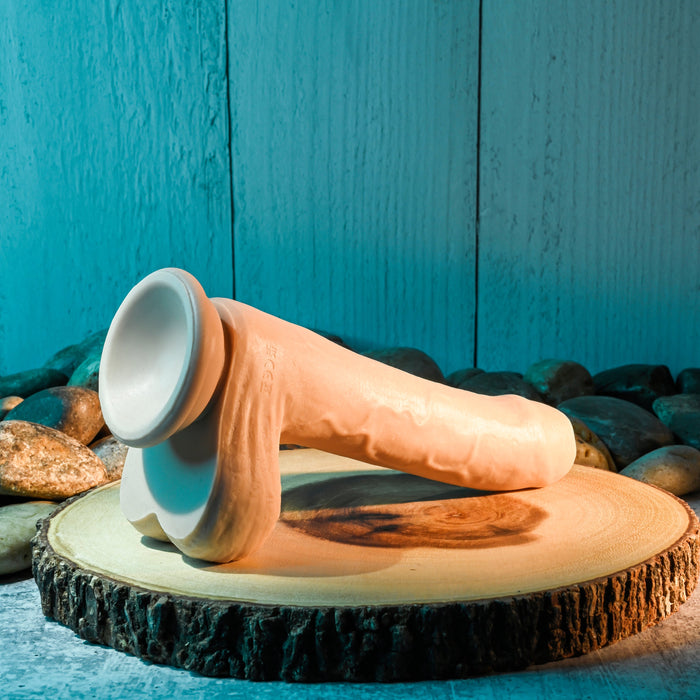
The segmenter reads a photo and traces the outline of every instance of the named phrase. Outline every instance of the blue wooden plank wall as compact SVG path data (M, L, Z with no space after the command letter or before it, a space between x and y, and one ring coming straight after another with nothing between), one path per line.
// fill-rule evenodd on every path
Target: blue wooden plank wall
M488 367L521 369L545 356L580 360L593 371L630 362L668 363L673 369L700 365L700 6L697 0L659 2L655 0L521 0L506 2L483 1L478 332L478 363Z
M465 0L437 3L415 0L398 3L334 0L305 3L259 1L230 2L229 30L234 179L235 273L237 298L295 322L343 334L354 346L414 344L432 355L443 366L469 366L473 356L474 270L478 56L478 1Z
M226 60L224 0L168 1L155 3L73 0L56 3L34 0L0 3L0 375L42 364L54 351L107 325L123 296L140 277L154 269L172 264L192 269L214 294L230 295L232 288L231 218L226 100Z
M192 269L212 295L230 295L305 325L337 332L359 347L399 344L418 346L433 355L446 372L477 363L486 369L519 369L542 357L576 358L593 370L627 362L667 362L675 370L700 363L700 134L700 4L693 0L455 0L388 3L354 0L296 3L286 0L170 0L158 3L68 0L59 6L37 0L0 4L0 375L42 363L53 351L107 324L120 299L136 280L157 266L176 265Z

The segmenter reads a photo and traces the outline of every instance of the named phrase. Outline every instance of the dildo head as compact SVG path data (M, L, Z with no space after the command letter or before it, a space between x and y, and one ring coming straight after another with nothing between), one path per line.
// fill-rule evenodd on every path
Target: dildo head
M107 335L100 365L99 393L105 422L115 436L124 443L134 447L146 447L158 444L194 421L202 412L213 397L223 369L225 357L224 338L219 315L197 280L187 272L174 268L157 270L145 278L129 292L115 315Z

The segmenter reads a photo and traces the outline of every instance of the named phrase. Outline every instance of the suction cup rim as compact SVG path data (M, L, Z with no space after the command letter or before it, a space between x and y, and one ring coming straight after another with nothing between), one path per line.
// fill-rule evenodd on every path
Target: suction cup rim
M112 433L123 442L133 447L147 447L161 442L193 421L204 409L214 393L222 371L224 359L224 345L221 321L215 308L196 279L186 271L175 268L164 268L148 275L129 292L115 315L107 335L101 360L99 390L104 418Z

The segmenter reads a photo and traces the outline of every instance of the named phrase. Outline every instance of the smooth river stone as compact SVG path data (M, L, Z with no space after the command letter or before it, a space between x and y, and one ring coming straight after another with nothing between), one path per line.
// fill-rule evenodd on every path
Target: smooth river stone
M422 351L412 347L397 347L363 352L362 354L375 360L423 378L442 383L444 379L443 374L436 362L428 355Z
M23 397L13 396L7 396L0 399L0 420L4 419L5 416L13 409L23 401Z
M110 482L121 478L126 457L128 450L128 446L124 444L112 435L110 435L90 445L90 449L100 458L104 465Z
M6 420L18 420L36 423L58 430L86 445L93 440L104 424L99 398L95 391L83 387L71 386L49 388L32 395L7 414Z
M547 403L555 406L563 401L578 396L594 394L593 378L587 369L577 362L571 361L547 359L535 363L528 368L523 379L534 387Z
M574 433L576 441L577 451L575 462L578 464L613 472L617 471L615 463L608 449L599 437L581 420L573 416L569 416L571 422L574 429Z
M677 394L672 396L662 397L654 401L653 406L653 411L661 421L670 427L671 423L676 416L684 414L700 414L700 394Z
M636 404L647 410L651 411L653 402L659 397L677 393L675 383L668 367L663 365L630 364L606 370L597 374L593 378L596 393L626 400Z
M48 517L57 506L57 503L42 501L30 501L22 503L0 507L0 575L15 573L30 568L31 564L31 541L36 533L37 521Z
M700 489L700 451L687 445L674 445L660 448L644 455L630 464L622 470L621 474L664 489L678 496L684 495Z
M92 334L79 343L65 347L53 355L44 365L45 368L51 368L56 369L62 372L69 378L79 365L89 356L101 354L108 329L103 329Z
M680 413L674 417L669 426L679 442L700 449L700 413Z
M671 430L681 443L700 449L700 414L696 413L688 413L675 416L670 425Z
M0 422L0 493L41 499L62 500L107 481L107 473L101 460L87 447L61 432L39 424L13 420Z
M484 370L477 368L464 368L451 373L445 379L446 384L460 389L462 383L479 374L484 373Z
M678 394L674 396L658 398L653 405L654 411L663 423L668 426L681 443L700 449L700 394Z
M521 375L515 372L500 371L496 372L485 372L472 376L459 384L459 388L480 394L494 396L512 394L519 395L532 400L542 401L542 397L529 383L525 382Z
M4 397L11 396L16 396L25 398L37 392L47 388L65 385L68 380L68 375L54 369L46 368L38 368L0 377L0 396Z
M328 332L323 330L315 329L310 329L310 330L343 347L347 349L352 349L341 337L333 333Z
M700 394L700 368L686 368L679 373L676 379L676 388L679 393L694 394Z
M101 357L101 353L96 355L92 355L85 359L76 369L71 376L68 382L67 386L80 386L98 392L99 388L99 374Z
M657 448L675 443L673 433L654 415L635 404L618 398L603 396L583 396L567 400L557 407L566 414L580 419L602 440L609 449L618 471L643 455Z

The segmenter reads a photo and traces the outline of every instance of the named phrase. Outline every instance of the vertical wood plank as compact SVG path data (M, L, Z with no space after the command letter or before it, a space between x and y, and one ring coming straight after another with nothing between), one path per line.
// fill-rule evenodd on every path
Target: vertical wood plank
M232 287L230 186L229 173L224 0L151 3L69 0L59 5L34 0L0 5L0 375L42 364L54 351L108 324L122 297L138 278L159 267L173 265L187 268L200 277L209 293L230 296Z
M700 4L691 0L659 3L654 0L596 0L584 3L573 0L522 0L506 2L483 1L483 60L478 363L484 367L521 369L544 356L577 359L593 371L628 362L663 362L675 369L700 364L700 131Z
M473 351L474 261L474 221L477 99L478 0L435 2L368 3L361 0L322 0L312 4L261 0L229 2L232 137L234 168L234 243L237 298L298 323L340 333L356 346L414 345L433 355L445 371L470 365Z

